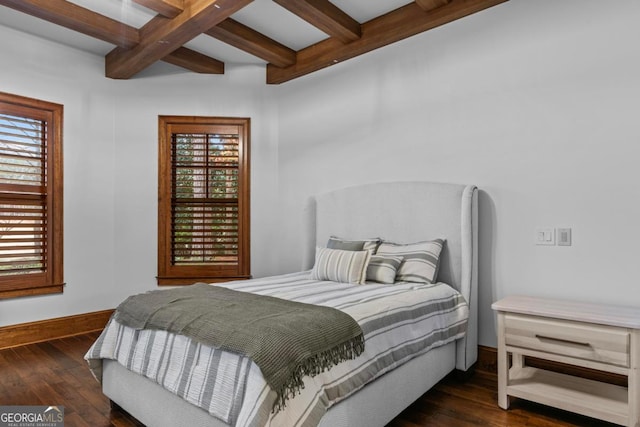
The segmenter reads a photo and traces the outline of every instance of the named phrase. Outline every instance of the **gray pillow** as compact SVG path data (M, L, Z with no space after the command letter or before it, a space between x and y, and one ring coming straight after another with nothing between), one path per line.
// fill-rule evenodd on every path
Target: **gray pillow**
M331 236L327 244L327 248L354 251L368 250L375 253L381 241L381 238L373 238L358 240L351 240L342 238L335 236Z
M427 283L433 283L436 279L439 263L439 259L444 243L444 239L437 239L430 241L426 241L409 244L401 244L383 241L378 248L376 255L385 255L402 256L404 259L397 272L396 277L396 281Z

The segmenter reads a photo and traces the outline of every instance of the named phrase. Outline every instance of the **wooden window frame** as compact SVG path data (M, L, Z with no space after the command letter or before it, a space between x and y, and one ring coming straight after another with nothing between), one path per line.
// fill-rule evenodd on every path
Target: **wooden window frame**
M64 288L63 271L63 157L62 153L63 123L63 105L11 94L0 92L0 112L7 114L38 120L46 121L46 176L42 196L45 201L46 210L45 259L45 267L42 273L18 274L0 276L0 299L47 294L62 293ZM16 194L6 185L0 184L0 199L9 198Z
M158 270L157 281L158 285L188 285L197 282L205 282L210 283L250 278L250 152L250 118L182 116L159 116L158 136L159 140L158 229ZM205 126L226 126L224 125L239 126L240 130L238 177L239 181L238 208L238 263L236 267L228 268L206 264L194 265L173 265L172 260L172 152L172 129L190 128L192 133L197 133Z

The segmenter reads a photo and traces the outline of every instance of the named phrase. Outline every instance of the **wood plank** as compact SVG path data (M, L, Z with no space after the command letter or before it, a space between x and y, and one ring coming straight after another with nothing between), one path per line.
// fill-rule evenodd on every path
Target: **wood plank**
M505 328L504 332L507 346L534 350L607 364L611 364L623 367L629 367L629 331L625 328L613 327L601 325L518 314L506 313L505 318Z
M173 19L169 19L158 15L140 29L140 43L132 48L125 48L117 47L106 56L106 77L121 79L129 78L172 52L203 32L219 23L251 2L253 0L193 0L185 10Z
M125 49L135 47L140 41L138 29L110 18L65 0L0 0L0 4L30 15L115 45ZM221 74L220 67L221 62L186 48L181 48L173 52L168 53L162 60L196 72L207 72L213 74ZM61 286L58 290L52 290L48 292L41 290L40 294L44 293L61 292Z
M163 58L163 61L185 68L198 73L211 74L224 74L225 67L223 62L187 48L181 47L171 53Z
M40 378L47 378L52 383L56 383L60 382L60 378L54 370L55 366L55 363L51 363L39 364L35 362L38 358L36 354L33 353L33 348L29 346L19 346L12 349L16 359L13 360L19 365L17 366L29 367L29 369L21 370L20 375L21 380L28 382L38 382Z
M445 5L451 2L451 0L415 0L415 3L419 6L425 11L431 11L431 10Z
M27 323L18 324L0 327L0 336L2 339L0 342L0 349L21 346L26 344L46 341L52 339L86 333L92 331L102 330L113 312L113 309L94 312Z
M525 365L578 377L614 384L626 387L628 383L628 378L626 374L620 373L608 372L593 368L564 363L560 361L557 361L545 354L545 359L538 358L525 355ZM571 362L576 363L573 359Z
M12 289L8 290L0 289L0 299L7 299L11 298L28 296L43 295L57 293L62 293L64 289L64 285L57 285L34 288L31 287L27 284L13 287L17 289Z
M418 425L425 426L521 426L527 425L527 416L522 414L514 413L516 411L503 411L497 408L493 391L495 386L495 382L488 388L474 386L475 378L463 383L446 378L416 402L411 420ZM466 388L472 388L473 393L468 393Z
M184 5L183 0L134 0L136 3L148 8L162 15L169 18L173 18L180 14L184 10Z
M294 64L296 60L296 52L284 45L230 18L228 18L204 33L226 43L260 58L279 67L285 67Z
M278 4L316 27L332 37L334 37L344 43L348 43L355 40L359 39L361 35L361 30L360 23L340 9L328 0L273 0Z
M584 375L577 374L581 376L589 375L589 372L599 372L605 378L618 378L622 377L626 378L629 372L628 368L622 367L590 360L578 359L568 356L530 349L524 349L520 347L513 347L506 345L506 351L511 353L520 354L528 358L526 360L538 360L537 367L542 363L546 363L550 366L562 366L573 367L576 372L585 372ZM547 362L540 362L544 360ZM568 373L570 371L564 370ZM544 365L539 367L545 367Z
M110 43L127 48L132 47L139 43L139 31L135 28L65 0L0 0L0 4L30 15Z
M627 387L627 370L622 368L613 370L615 372L607 372L600 370L602 366L598 365L594 365L590 363L591 367L583 366L577 366L573 364L562 363L561 359L566 361L566 358L552 356L545 354L545 360L534 356L541 354L533 351L525 351L525 365L551 371L609 383ZM478 360L476 364L476 369L486 372L497 374L497 348L479 345L478 348ZM575 364L575 359L570 361ZM523 352L522 348L517 351Z
M635 329L640 329L640 308L631 306L624 306L553 299L523 296L510 296L492 304L492 308L497 311L509 311L509 312L591 323Z
M509 395L593 417L599 418L611 422L626 425L628 417L627 389L623 387L565 375L530 367L520 368L512 368L509 375L510 379L507 391Z
M384 15L362 24L362 37L348 44L343 44L339 39L332 37L297 52L297 63L283 69L268 63L267 68L267 83L272 84L279 84L335 64L445 24L502 3L508 0L454 0L448 4L427 13L415 3L408 4Z
M498 344L497 356L498 382L498 405L503 409L508 409L510 405L510 400L507 394L508 378L508 370L509 370L504 333L500 332L504 330L505 313L499 312L497 316Z
M631 334L630 344L631 350L630 372L628 378L629 402L629 425L640 426L640 330L634 330Z

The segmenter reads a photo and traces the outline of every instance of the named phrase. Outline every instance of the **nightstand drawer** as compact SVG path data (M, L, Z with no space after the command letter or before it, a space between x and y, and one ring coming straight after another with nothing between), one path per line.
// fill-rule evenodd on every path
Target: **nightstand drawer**
M505 342L507 346L511 346L542 351L582 359L595 361L629 368L629 345L630 335L627 329L562 320L507 313L505 317Z

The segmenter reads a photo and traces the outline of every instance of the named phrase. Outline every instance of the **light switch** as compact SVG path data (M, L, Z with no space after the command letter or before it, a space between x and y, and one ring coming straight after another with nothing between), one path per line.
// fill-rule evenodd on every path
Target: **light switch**
M555 232L554 228L548 227L537 227L535 234L535 245L555 245Z

